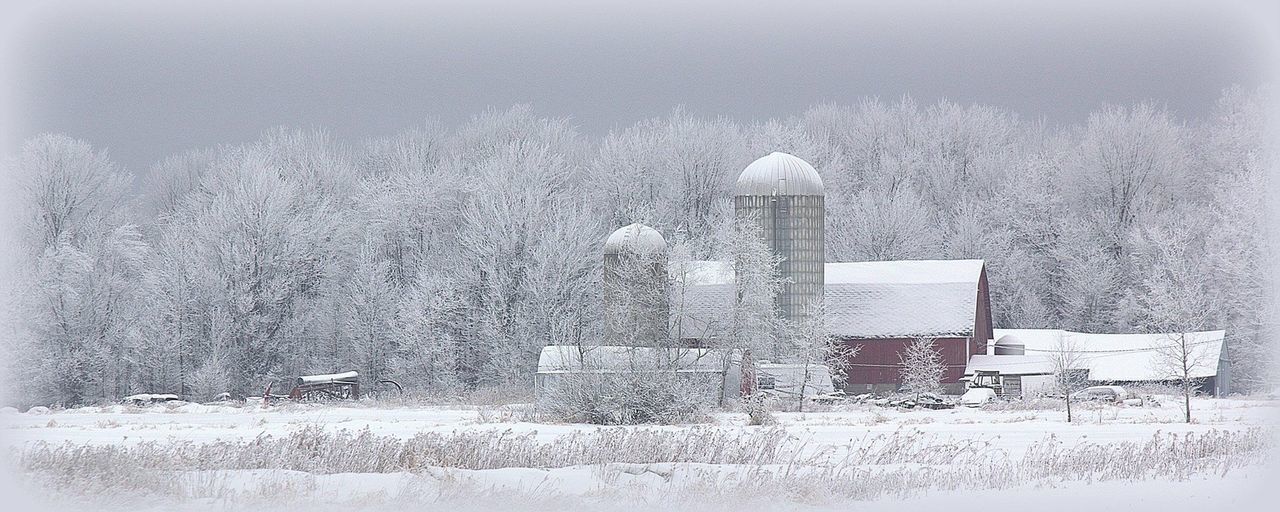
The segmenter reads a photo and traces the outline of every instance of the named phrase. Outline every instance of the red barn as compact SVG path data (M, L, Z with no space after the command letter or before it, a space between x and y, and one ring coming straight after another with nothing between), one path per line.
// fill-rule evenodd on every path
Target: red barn
M983 260L932 260L834 263L825 263L823 295L828 332L845 344L861 346L859 353L849 361L845 390L850 393L891 392L899 388L901 367L899 353L915 338L932 338L947 367L942 381L951 393L963 391L961 379L970 355L986 353L986 342L992 338L992 325L985 267ZM728 331L735 293L733 268L725 262L688 262L671 269L676 291L672 304L672 332L692 346L715 346L714 339Z
M824 291L824 298L829 332L846 345L862 347L850 362L845 387L847 393L888 392L896 390L900 382L900 354L907 344L918 338L932 338L947 367L942 381L950 392L960 392L964 386L959 382L971 354L985 354L987 341L992 339L992 323L985 266L983 260L932 260L841 263L827 263Z

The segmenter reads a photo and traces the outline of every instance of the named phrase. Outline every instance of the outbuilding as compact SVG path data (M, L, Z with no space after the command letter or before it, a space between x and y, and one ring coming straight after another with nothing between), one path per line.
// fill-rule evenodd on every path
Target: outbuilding
M1046 389L1046 385L1052 383L1055 355L1067 351L1074 352L1078 367L1068 369L1083 372L1088 385L1171 385L1179 382L1183 357L1178 354L1185 345L1187 376L1195 380L1200 392L1219 397L1229 391L1229 383L1225 377L1225 330L1180 333L1105 334L1076 332L1056 329L995 329L996 341L990 354L981 354L971 357L965 375L975 377L981 372L996 372L1003 377L1014 377L1021 380L1021 396L1031 396Z

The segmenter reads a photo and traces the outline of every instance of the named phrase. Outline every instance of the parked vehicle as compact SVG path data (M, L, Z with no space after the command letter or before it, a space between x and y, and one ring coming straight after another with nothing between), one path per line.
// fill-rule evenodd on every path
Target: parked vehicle
M1071 395L1072 399L1078 401L1094 401L1118 403L1122 402L1130 397L1129 393L1121 386L1106 385L1108 386L1092 386L1076 392Z
M996 401L997 395L994 389L986 387L976 387L968 390L961 397L960 401L961 405L968 407L976 407Z

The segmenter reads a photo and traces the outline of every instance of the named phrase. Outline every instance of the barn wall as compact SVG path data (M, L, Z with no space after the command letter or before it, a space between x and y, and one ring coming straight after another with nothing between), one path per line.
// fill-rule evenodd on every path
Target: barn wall
M887 339L843 339L840 343L850 346L861 346L859 353L850 362L845 388L846 393L854 393L894 391L900 381L901 362L900 355L913 338L889 338ZM959 384L959 379L963 376L969 355L977 348L970 338L935 338L935 347L940 352L947 367L942 380L943 384ZM951 391L957 386L949 386L947 390Z

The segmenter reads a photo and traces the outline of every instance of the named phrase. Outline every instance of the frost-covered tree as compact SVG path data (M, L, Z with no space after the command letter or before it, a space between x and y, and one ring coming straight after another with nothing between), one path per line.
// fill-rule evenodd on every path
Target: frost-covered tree
M1118 257L1127 253L1129 230L1144 220L1149 213L1166 207L1183 183L1187 157L1183 127L1166 110L1144 103L1130 108L1110 106L1091 114L1068 164L1073 166L1074 173L1066 175L1076 183L1083 215L1093 223L1107 249Z
M433 393L450 393L459 390L461 385L458 367L459 345L468 341L464 337L466 303L457 287L457 279L428 269L423 269L410 289L400 299L395 335L397 351L390 361L394 377L407 388Z
M803 412L805 400L812 396L809 382L819 366L825 366L829 369L835 384L843 383L851 363L861 349L861 345L849 345L841 342L830 334L824 308L820 303L807 307L807 315L796 321L787 323L785 335L788 343L784 360L793 361L802 365L802 378L800 382L797 400L798 410Z
M16 168L20 174L25 237L19 241L32 274L17 276L24 290L24 340L14 352L11 371L25 398L34 402L75 404L117 397L131 390L139 348L138 303L144 291L136 285L148 247L140 232L128 222L129 206L127 187L132 178L84 142L60 136L43 135L26 143Z
M605 137L590 165L591 189L583 190L604 205L608 225L618 226L641 222L665 233L684 232L694 254L703 260L712 256L715 228L727 218L720 202L728 196L737 173L753 159L745 148L746 140L741 128L729 119L700 119L677 107L668 117L644 120L629 128L612 132Z
M1086 364L1087 354L1078 337L1069 335L1064 335L1058 339L1052 349L1046 354L1050 362L1054 376L1051 386L1052 393L1061 396L1066 405L1067 423L1073 422L1072 402L1074 393L1086 385L1088 377L1088 370Z
M764 238L758 219L742 218L734 221L732 234L725 243L733 262L735 291L737 296L731 312L732 322L727 338L728 348L742 351L748 361L757 356L775 358L784 353L780 344L783 326L778 299L783 283L778 267L781 258L772 252Z
M388 262L378 257L374 248L367 245L360 250L355 267L342 285L339 312L341 320L340 337L344 341L341 356L348 368L357 369L364 378L372 383L390 376L392 359L399 349L397 344L396 331L399 298L393 285L388 280Z
M1137 322L1150 332L1167 333L1153 346L1155 371L1165 379L1177 382L1183 396L1185 419L1189 424L1192 420L1191 399L1199 383L1195 376L1211 361L1217 360L1206 345L1186 333L1208 329L1215 321L1213 305L1216 301L1216 294L1210 285L1211 277L1189 253L1197 253L1200 240L1199 232L1189 220L1182 220L1166 226L1151 226L1144 228L1143 249L1134 255L1135 259L1146 260L1139 266L1145 269L1133 298L1137 311Z
M899 371L903 388L909 392L914 393L918 399L921 393L937 393L941 388L941 381L946 368L940 352L936 349L933 338L918 338L910 341L899 355L901 367Z
M923 202L909 183L881 181L858 193L851 203L832 209L827 240L837 261L875 261L905 259L923 259L937 254L940 236Z
M299 314L311 305L325 277L326 266L338 248L332 242L342 238L336 207L327 196L308 192L311 186L283 176L279 167L272 163L276 157L251 150L238 150L226 155L204 179L180 217L169 228L185 232L194 242L181 258L194 260L193 270L205 274L198 279L207 286L200 291L206 303L205 320L208 331L225 333L226 339L213 341L226 344L226 371L230 378L232 394L242 396L256 392L265 376L284 371L299 372L301 368L285 368L286 355L315 348L289 335L299 327Z

